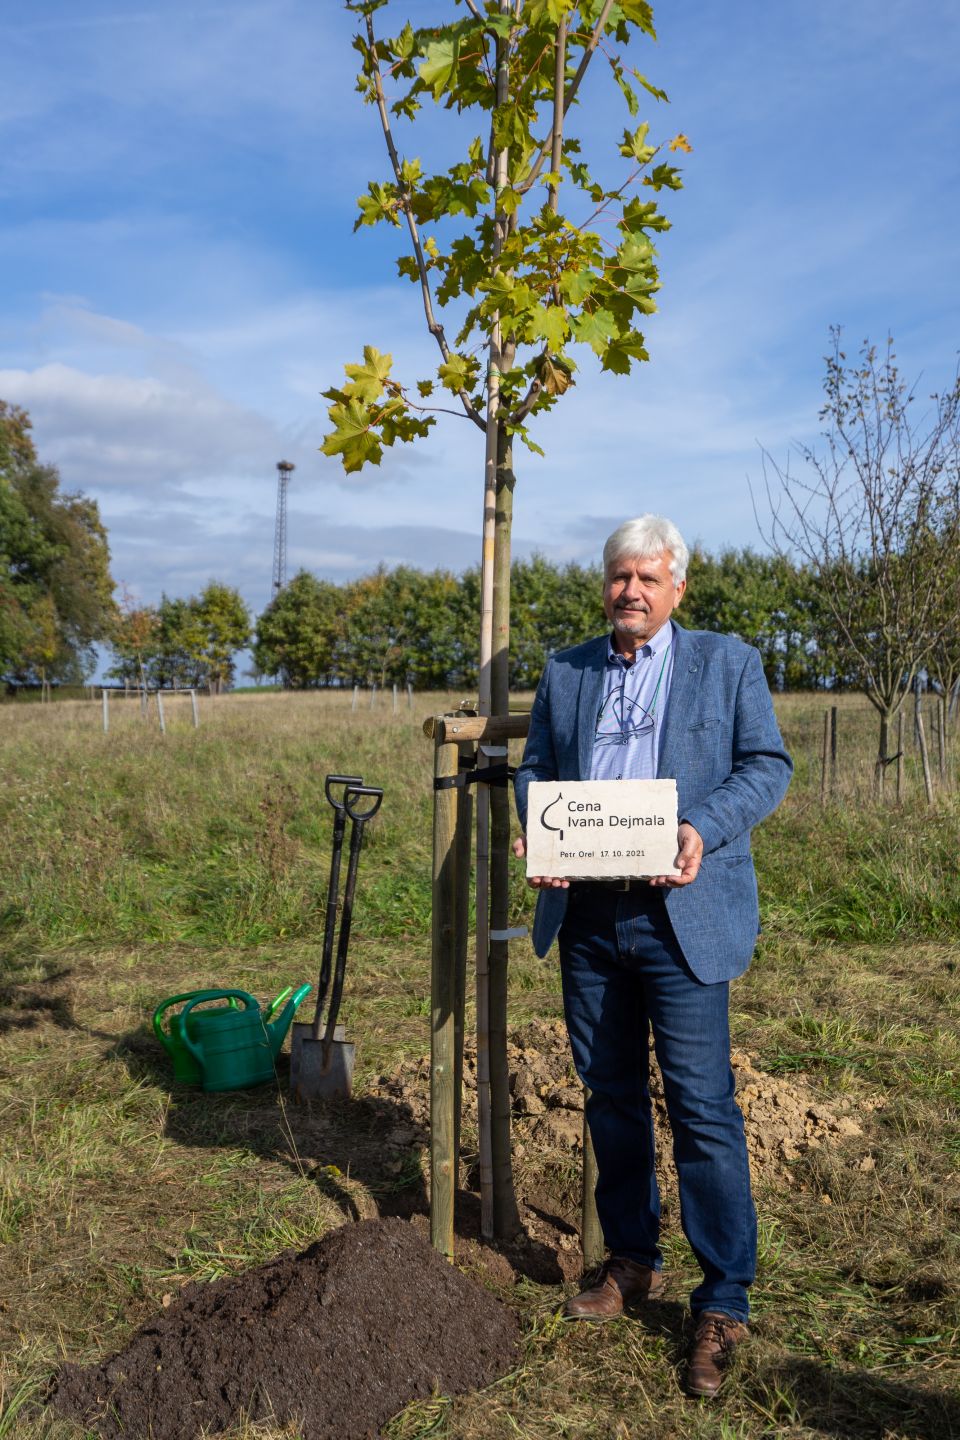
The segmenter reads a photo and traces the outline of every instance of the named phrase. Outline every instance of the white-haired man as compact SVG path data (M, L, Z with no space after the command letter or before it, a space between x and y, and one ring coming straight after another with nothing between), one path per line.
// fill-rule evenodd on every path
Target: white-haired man
M663 1292L652 1114L648 1084L648 1042L652 1031L673 1135L684 1230L704 1275L690 1299L696 1329L686 1378L689 1392L705 1397L717 1394L727 1358L747 1333L749 1287L755 1275L756 1228L742 1118L735 1101L728 1026L728 983L747 968L758 931L757 891L750 851L750 829L778 806L793 770L779 733L759 653L735 637L685 630L671 618L685 592L688 550L674 524L660 516L645 515L620 525L604 545L604 608L613 632L551 657L538 688L523 760L516 777L517 808L525 828L528 783L535 779L676 778L679 806L677 874L642 881L580 882L534 876L530 883L540 891L532 939L541 957L558 938L566 1018L576 1068L590 1094L587 1113L598 1163L597 1205L609 1256L598 1277L564 1307L568 1318L604 1320Z

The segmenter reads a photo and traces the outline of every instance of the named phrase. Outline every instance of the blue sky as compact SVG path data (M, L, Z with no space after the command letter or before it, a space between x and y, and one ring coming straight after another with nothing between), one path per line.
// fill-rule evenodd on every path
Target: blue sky
M180 0L40 0L6 10L0 70L0 396L30 409L42 458L59 465L64 486L96 496L110 532L114 575L145 599L197 591L211 576L237 584L256 612L269 599L277 459L297 463L290 490L290 562L339 581L385 562L464 568L479 557L483 437L467 423L443 419L424 444L388 452L382 468L351 478L318 452L327 418L320 394L369 343L393 352L400 377L424 375L436 364L414 287L395 278L400 232L352 231L356 194L387 169L376 118L353 91L352 20L334 0L237 0L229 5ZM536 428L546 459L518 455L516 550L587 561L625 515L660 509L709 548L758 542L746 477L760 478L759 443L784 459L792 442L813 438L829 324L842 323L850 343L894 333L904 374L942 386L955 366L960 288L957 281L960 8L951 0L781 0L777 3L660 0L657 42L632 46L631 62L670 93L671 105L649 108L656 138L686 132L695 149L684 161L686 188L668 206L675 226L662 240L660 312L647 327L651 361L628 378L601 377L587 354L574 391ZM574 127L603 172L616 174L616 144L628 119L620 94L596 65ZM457 121L443 111L402 136L402 148L436 169L456 152ZM391 0L390 30L459 13L450 0Z

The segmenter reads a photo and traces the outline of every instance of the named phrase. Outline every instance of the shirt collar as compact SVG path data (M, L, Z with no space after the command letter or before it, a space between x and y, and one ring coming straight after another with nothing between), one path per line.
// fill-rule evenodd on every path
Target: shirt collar
M673 639L673 620L668 620L658 631L650 642L638 648L636 653L637 657L649 658L653 656L662 657L670 646ZM615 648L613 634L608 635L607 656L607 664L626 666L626 661L620 652Z

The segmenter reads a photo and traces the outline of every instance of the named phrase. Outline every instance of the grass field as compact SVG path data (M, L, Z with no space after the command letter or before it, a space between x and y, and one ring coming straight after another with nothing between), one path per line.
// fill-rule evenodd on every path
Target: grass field
M206 702L195 732L187 700L168 701L165 738L133 701L112 704L110 734L101 733L99 701L0 707L0 1242L0 1437L76 1437L31 1408L57 1362L110 1353L186 1280L236 1273L351 1217L416 1202L424 1193L420 1151L384 1141L384 1104L366 1097L372 1080L428 1049L431 756L420 722L460 697L416 696L414 710L350 708L349 695L237 696ZM564 1327L555 1317L563 1288L524 1281L505 1293L526 1327L522 1363L483 1394L413 1406L391 1424L392 1440L420 1437L869 1436L915 1439L960 1436L960 806L952 785L928 809L911 749L904 806L879 809L870 798L875 723L859 698L841 697L838 799L824 810L818 801L822 698L786 697L777 705L798 772L784 807L755 837L765 931L753 968L733 990L735 1042L769 1073L802 1077L825 1102L848 1098L866 1130L855 1163L842 1145L799 1157L793 1187L759 1187L762 1243L754 1342L743 1352L737 1394L709 1409L682 1397L683 1299L693 1272L674 1213L667 1212L665 1246L675 1284L652 1329L632 1319L593 1329ZM265 997L318 971L330 828L322 777L355 768L387 792L363 856L344 1017L359 1046L356 1097L348 1114L286 1104L284 1088L216 1098L173 1087L148 1025L156 1001L177 991L230 982ZM518 941L512 949L512 1023L560 1013L556 967ZM516 920L529 914L530 899L518 872L513 893Z

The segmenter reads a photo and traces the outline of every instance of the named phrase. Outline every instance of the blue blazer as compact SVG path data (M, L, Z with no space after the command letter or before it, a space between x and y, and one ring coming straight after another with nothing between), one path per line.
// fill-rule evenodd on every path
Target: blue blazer
M704 841L704 857L699 875L690 885L662 891L676 938L694 975L706 984L729 980L744 972L750 961L759 928L756 878L750 851L750 830L777 807L786 792L793 766L780 735L759 652L735 638L710 632L687 631L674 622L674 657L671 686L660 738L658 776L678 780L679 818L694 826ZM588 779L608 641L605 635L554 655L548 662L535 697L523 759L514 781L520 823L526 829L527 789L531 780ZM564 920L568 891L553 887L539 893L533 931L534 948L541 957L547 953Z

